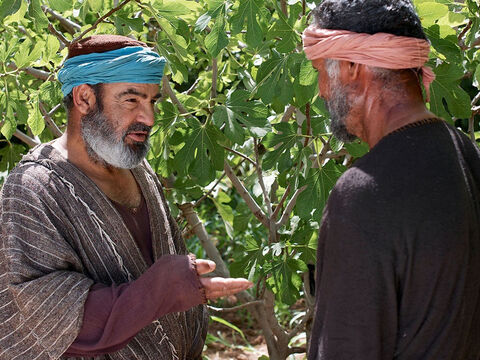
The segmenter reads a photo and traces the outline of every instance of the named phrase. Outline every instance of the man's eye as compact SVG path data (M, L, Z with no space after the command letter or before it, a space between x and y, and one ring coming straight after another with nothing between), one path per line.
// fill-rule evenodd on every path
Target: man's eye
M125 101L132 103L136 103L137 101L138 100L134 98L130 98Z

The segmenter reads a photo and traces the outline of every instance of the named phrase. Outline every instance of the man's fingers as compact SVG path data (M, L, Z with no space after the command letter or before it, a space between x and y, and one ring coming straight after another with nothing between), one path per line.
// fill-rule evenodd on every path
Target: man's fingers
M253 283L245 279L241 278L226 278L214 277L212 278L201 278L200 280L205 289L207 299L213 299L234 294L247 289L253 286Z
M200 275L206 274L211 272L215 270L216 266L215 262L211 261L212 260L197 259L196 262L197 273Z

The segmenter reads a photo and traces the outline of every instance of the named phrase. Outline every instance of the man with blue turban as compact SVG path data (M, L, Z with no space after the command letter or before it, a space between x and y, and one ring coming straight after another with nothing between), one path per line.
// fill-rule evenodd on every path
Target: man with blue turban
M36 147L26 155L7 179L0 194L1 233L0 238L0 359L57 359L61 358L90 359L200 359L207 328L206 301L247 289L252 284L244 279L203 278L199 276L214 271L215 263L188 255L179 230L169 211L160 182L145 159L149 146L148 138L154 122L154 107L158 97L165 60L143 43L123 36L97 35L72 44L69 48L69 56L58 75L68 116L68 128L60 139Z

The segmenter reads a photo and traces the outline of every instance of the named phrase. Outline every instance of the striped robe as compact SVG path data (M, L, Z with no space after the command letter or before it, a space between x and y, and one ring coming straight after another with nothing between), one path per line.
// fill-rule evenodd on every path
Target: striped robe
M59 359L76 337L81 327L84 303L91 285L97 281L106 285L124 283L138 278L148 267L118 212L94 183L48 143L37 147L27 154L6 180L0 194L0 214L1 218L0 247L0 360L32 360ZM162 317L142 330L122 349L114 353L98 356L93 359L149 359L153 360L192 359L192 352L201 352L207 328L207 315L204 306L198 306L186 312L170 314ZM186 249L175 222L171 217L158 179L146 161L132 171L146 200L149 211L154 255L155 259L165 254L186 254Z

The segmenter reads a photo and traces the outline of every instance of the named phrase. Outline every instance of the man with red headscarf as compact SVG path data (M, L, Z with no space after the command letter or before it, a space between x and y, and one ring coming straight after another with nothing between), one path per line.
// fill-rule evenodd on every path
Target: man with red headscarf
M434 78L432 71L424 65L428 59L429 45L412 4L407 0L324 0L314 11L314 24L305 31L303 38L305 53L318 71L320 96L324 98L331 117L331 129L336 137L347 142L358 137L368 143L370 151L343 174L332 191L323 215L317 253L315 318L309 347L308 359L328 360L352 359L465 360L480 359L480 150L468 138L428 110L423 99L422 84L428 101L429 85Z

